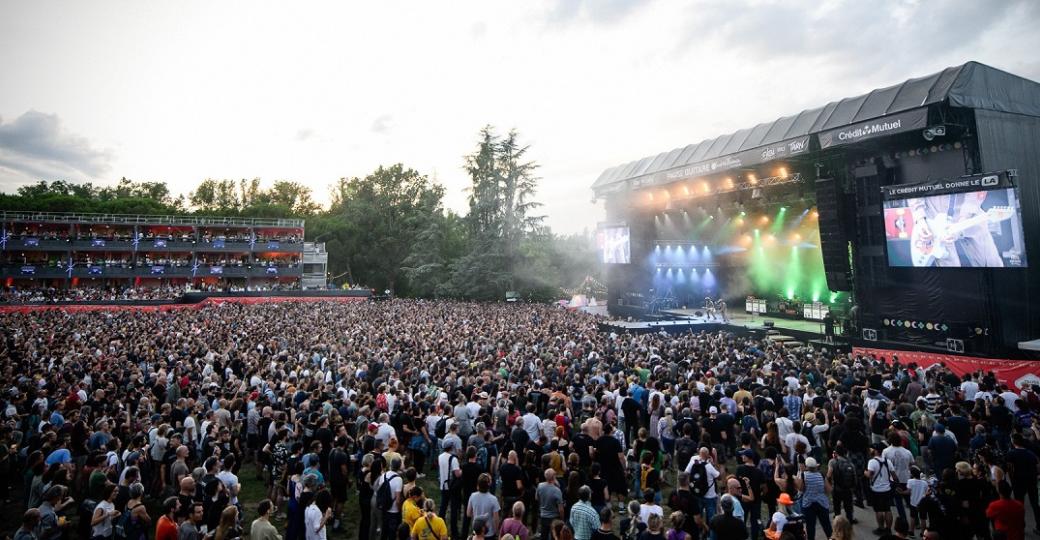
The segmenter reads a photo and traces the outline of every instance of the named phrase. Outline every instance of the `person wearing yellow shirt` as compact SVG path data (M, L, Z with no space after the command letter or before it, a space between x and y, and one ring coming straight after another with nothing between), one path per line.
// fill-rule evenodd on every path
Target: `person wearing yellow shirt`
M423 513L416 521L411 530L411 540L448 540L448 533L446 525L443 519L436 515L436 502L432 499L426 499L423 503Z
M402 506L402 521L408 525L410 529L415 525L416 520L422 517L423 513L422 509L424 497L424 493L422 488L418 486L413 486L408 492L408 496Z

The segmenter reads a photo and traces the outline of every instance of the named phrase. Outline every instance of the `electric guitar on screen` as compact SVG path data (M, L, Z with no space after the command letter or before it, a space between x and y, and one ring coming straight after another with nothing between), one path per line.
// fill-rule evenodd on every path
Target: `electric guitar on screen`
M995 206L980 214L959 221L955 223L948 223L946 214L939 214L927 220L927 225L931 232L931 236L923 238L922 227L914 227L911 236L911 256L914 267L925 267L932 266L936 260L944 259L953 248L952 243L957 235L970 228L985 223L994 223L1011 218L1015 212L1013 208L1006 206Z

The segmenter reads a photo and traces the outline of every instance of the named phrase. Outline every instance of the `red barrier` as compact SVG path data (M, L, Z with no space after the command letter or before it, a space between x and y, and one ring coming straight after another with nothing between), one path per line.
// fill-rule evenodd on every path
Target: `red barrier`
M256 304L295 302L329 302L348 303L364 301L366 297L354 297L209 297L195 304L133 305L16 305L0 306L0 313L29 313L43 311L59 310L71 313L101 311L128 311L151 312L185 309L196 309L213 304L218 305L225 303L230 303L251 305Z
M1040 385L1040 362L1025 360L1016 360L969 357L938 353L904 351L858 347L853 347L853 354L860 355L868 355L883 360L887 363L892 363L892 355L898 356L901 364L915 363L925 368L929 367L937 363L942 363L958 376L981 370L985 372L993 371L999 381L1022 389L1024 385Z

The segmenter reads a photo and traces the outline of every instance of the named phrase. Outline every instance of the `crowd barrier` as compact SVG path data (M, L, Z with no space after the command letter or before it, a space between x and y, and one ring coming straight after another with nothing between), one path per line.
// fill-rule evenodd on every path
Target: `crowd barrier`
M988 372L992 371L999 381L1021 389L1026 385L1040 385L1040 363L1032 360L1017 360L970 357L948 354L859 347L853 347L853 354L873 357L884 361L890 365L893 361L893 356L897 356L901 364L915 363L926 369L936 364L943 364L958 376L979 371Z

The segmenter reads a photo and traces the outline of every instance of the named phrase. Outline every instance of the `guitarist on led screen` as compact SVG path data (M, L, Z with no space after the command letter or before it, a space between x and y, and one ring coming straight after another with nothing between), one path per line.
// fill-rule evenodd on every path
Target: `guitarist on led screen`
M988 227L990 221L998 221L1009 218L1012 213L994 210L984 211L981 206L987 195L986 191L907 199L914 221L911 249L914 266L965 267L1003 267L1004 263Z

